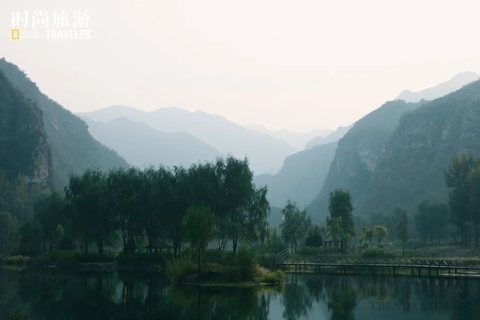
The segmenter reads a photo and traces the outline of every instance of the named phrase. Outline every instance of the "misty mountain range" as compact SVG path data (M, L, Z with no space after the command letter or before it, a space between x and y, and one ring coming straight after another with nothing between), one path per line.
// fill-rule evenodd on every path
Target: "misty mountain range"
M294 147L284 141L264 133L247 129L220 116L206 113L201 111L190 112L179 108L164 108L151 112L145 112L132 108L120 106L113 106L101 110L85 113L78 113L82 117L86 117L97 122L108 122L122 117L137 123L143 123L154 129L166 134L170 134L183 132L204 142L224 155L229 154L241 158L248 157L252 170L256 173L276 173L280 169L285 158L297 151ZM90 133L99 141L111 141L102 135L112 135L107 129L99 130L98 128ZM165 163L162 157L157 162ZM126 158L130 157L125 154L119 153ZM107 145L113 149L113 145ZM129 123L130 127L135 124ZM202 150L201 154L205 154Z
M305 133L300 133L287 130L270 130L260 125L247 125L246 128L251 130L265 133L270 135L276 138L284 141L288 143L294 147L298 150L302 150L306 148L306 144L317 138L322 137L326 137L334 131L329 129L317 130L313 130L309 132Z
M80 114L90 126L89 130L93 137L107 146L115 150L131 164L139 166L160 163L170 166L176 164L189 165L198 161L209 161L220 155L230 153L236 156L248 156L252 167L256 175L254 180L257 185L267 185L269 189L268 198L273 206L282 207L289 198L302 206L325 207L331 185L346 186L353 189L354 201L360 201L355 192L357 184L360 191L368 181L379 153L397 126L400 118L406 111L415 109L432 97L443 96L471 82L477 76L473 73L467 72L455 76L451 80L415 94L416 100L424 102L407 103L399 99L406 95L405 91L394 100L367 115L357 123L334 130L316 130L306 133L297 133L285 130L274 131L258 125L241 126L219 116L199 111L191 112L176 108L159 109L153 112L145 112L121 106L114 106L92 112ZM357 153L357 145L368 151L374 144L378 149L372 155ZM352 177L341 177L343 164L357 173ZM342 153L349 140L352 153ZM366 168L357 167L352 168L351 163L365 163ZM334 161L337 165L337 170L331 170L330 165ZM189 146L189 151L185 151L178 145ZM351 178L359 180L350 185ZM338 142L342 148L337 150ZM334 181L343 181L339 185ZM238 141L234 145L231 141Z
M273 131L260 126L241 126L222 117L200 111L192 112L176 108L164 108L148 113L128 107L114 106L76 116L43 93L16 65L0 59L0 71L4 76L4 93L0 98L0 114L9 115L12 119L0 122L0 130L8 133L8 141L18 141L22 127L9 127L13 123L24 122L41 140L31 138L25 155L31 154L24 162L0 164L0 171L7 171L10 176L22 173L43 184L51 183L55 189L63 189L72 173L77 174L91 167L103 169L133 165L141 167L149 164L180 165L188 166L199 161L210 161L221 155L231 154L237 157L248 157L255 176L254 181L259 186L268 185L268 198L276 215L289 198L308 209L316 221L326 216L329 193L338 187L351 191L356 213L367 214L374 210L389 210L397 202L412 211L418 200L427 197L445 197L445 188L441 181L444 168L455 153L465 151L480 155L480 81L472 82L479 78L475 73L463 73L440 85L415 93L404 91L395 100L387 102L350 126L340 127L336 130L318 130L306 133L296 133L285 130ZM12 112L16 105L23 106L22 112L29 115L29 121ZM8 152L5 159L14 159L15 155Z

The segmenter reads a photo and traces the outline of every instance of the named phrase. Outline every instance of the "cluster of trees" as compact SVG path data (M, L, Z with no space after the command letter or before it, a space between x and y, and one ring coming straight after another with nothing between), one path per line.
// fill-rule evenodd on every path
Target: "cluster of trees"
M445 172L445 178L446 186L450 189L448 203L451 213L451 221L458 229L460 236L462 245L469 246L472 235L474 235L476 248L480 246L479 236L480 214L480 160L468 154L464 153L454 156L449 167Z
M307 234L312 226L312 219L308 214L306 209L300 210L295 202L288 200L286 206L282 210L282 215L283 219L280 226L281 232L282 237L286 243L290 245L290 248L292 252L296 251L298 246L299 242L304 239Z
M344 244L350 242L355 235L353 213L353 208L350 193L345 190L338 189L330 193L329 206L330 217L327 218L327 224L326 229L312 223L312 219L306 209L300 210L295 202L288 201L286 205L282 210L283 219L280 226L282 237L286 243L290 244L292 252L296 251L299 242L304 241L305 245L311 247L318 247L322 246L324 237L332 237L341 240L342 252Z
M24 223L33 219L34 213L34 207L36 199L41 195L50 191L41 189L39 185L29 183L26 177L19 175L11 181L8 180L4 172L0 172L0 255L9 253L17 247L20 237L20 228Z
M414 220L420 239L425 243L428 238L433 245L434 241L438 241L438 245L440 245L442 239L444 239L455 234L455 228L450 222L450 210L447 203L438 202L425 200L418 205L417 212L414 218Z
M42 197L37 203L34 209L34 219L21 228L22 238L21 245L23 250L38 253L42 242L44 250L66 249L75 246L87 253L93 243L101 254L106 246L112 245L120 239L125 252L133 252L142 244L154 245L159 240L172 242L175 256L180 250L186 241L203 252L207 244L216 239L220 249L224 250L228 241L232 243L234 253L240 241L251 242L264 242L267 235L270 206L266 198L267 191L266 187L258 188L252 183L253 174L249 167L247 159L240 160L230 156L208 163L196 164L189 168L177 167L171 169L163 167L152 167L142 170L135 168L111 170L107 173L96 170L87 170L81 175L71 177L64 194L54 193Z
M344 251L344 244L349 242L356 234L354 228L352 197L349 192L341 189L337 189L330 193L329 200L329 204L328 208L330 215L327 219L327 234L333 237L341 240L341 250Z
M448 202L424 201L418 205L417 212L412 216L415 228L410 228L410 217L404 208L397 206L390 213L374 212L370 221L363 217L353 215L352 199L348 191L340 189L331 192L328 207L330 214L327 218L325 228L314 224L306 209L300 209L295 202L288 201L282 212L282 221L279 232L268 228L268 218L270 206L266 198L267 187L258 188L252 183L253 173L249 168L247 159L241 160L232 157L220 158L213 162L194 165L189 168L175 167L171 169L163 167L142 169L133 168L107 171L89 170L80 175L71 176L64 193L52 192L31 184L22 176L10 182L5 179L5 175L0 174L0 254L11 251L19 243L22 251L29 254L77 247L87 253L93 243L101 254L106 246L120 243L126 252L132 252L144 244L153 245L159 240L168 240L174 246L174 254L180 252L183 244L187 242L198 250L200 259L209 244L215 241L219 249L224 250L230 241L235 252L240 241L273 243L280 248L283 240L294 252L300 243L312 247L321 247L325 237L330 236L341 241L342 246L357 237L361 245L368 240L376 239L379 246L385 240L402 242L404 250L412 230L418 231L414 236L425 242L440 243L450 237L458 237L463 245L470 245L470 240L474 237L476 246L480 246L479 234L480 220L480 160L465 154L461 154L454 157L445 173L445 182L450 191Z

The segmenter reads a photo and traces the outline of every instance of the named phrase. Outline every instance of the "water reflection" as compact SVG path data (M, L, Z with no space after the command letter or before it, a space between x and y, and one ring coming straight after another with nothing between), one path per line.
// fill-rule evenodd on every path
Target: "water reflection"
M396 277L383 276L323 275L289 275L287 284L282 288L275 289L171 287L163 276L156 274L120 273L73 273L18 271L0 269L0 320L20 309L33 320L76 319L179 319L349 319L404 319L408 316L411 320L428 318L441 319L477 319L476 315L480 313L480 284L479 280Z

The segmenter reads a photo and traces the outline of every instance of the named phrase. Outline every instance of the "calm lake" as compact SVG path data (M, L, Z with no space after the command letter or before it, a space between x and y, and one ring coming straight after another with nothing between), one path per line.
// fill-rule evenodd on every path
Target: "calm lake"
M19 309L33 320L77 319L100 320L119 319L318 319L355 319L359 320L386 319L454 319L463 320L480 318L480 281L476 280L378 276L328 275L289 275L283 288L272 288L256 290L251 288L204 288L179 286L171 287L164 277L151 274L126 272L98 273L80 273L17 271L0 268L0 320Z

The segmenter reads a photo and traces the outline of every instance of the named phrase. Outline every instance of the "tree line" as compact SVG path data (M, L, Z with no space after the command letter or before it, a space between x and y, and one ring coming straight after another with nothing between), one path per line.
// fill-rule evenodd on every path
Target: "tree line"
M307 211L289 200L283 210L279 236L276 230L268 229L268 216L270 211L266 187L257 188L252 182L253 174L249 168L247 159L241 160L232 157L220 158L213 162L193 165L189 168L178 167L170 168L161 167L119 169L103 172L93 169L71 177L64 193L50 192L28 183L25 177L20 176L10 183L0 173L0 253L10 251L19 243L22 252L33 254L50 251L75 248L88 252L93 244L101 252L108 246L120 243L124 251L133 252L141 246L154 244L159 240L170 241L176 255L186 242L198 249L200 255L213 241L220 250L225 250L229 241L235 252L240 241L251 243L274 239L280 249L279 240L289 245L291 251L295 251L299 244L319 248L328 236L342 241L342 247L356 237L361 245L375 238L380 246L385 240L400 241L404 248L409 239L418 239L423 243L440 244L457 238L462 246L469 246L471 239L479 246L480 202L480 160L468 154L459 154L453 157L444 174L449 197L443 202L438 199L421 201L415 212L409 213L398 204L390 213L375 211L368 217L355 215L351 197L348 191L339 189L331 192L329 202L330 214L323 225L315 225Z
M41 196L34 206L34 219L21 226L21 250L34 254L53 250L78 248L88 254L93 244L101 255L106 247L120 242L125 252L133 252L144 244L153 246L160 240L172 243L175 256L179 253L186 242L202 250L211 240L216 240L219 249L224 250L229 240L235 253L240 242L264 242L267 235L270 206L266 198L267 187L257 188L252 182L253 174L246 159L240 160L230 156L215 161L193 165L189 168L175 167L171 169L161 166L147 168L143 170L137 168L117 169L107 172L91 169L80 175L72 175L63 195L57 192Z
M450 239L458 239L461 246L470 246L470 241L473 237L476 248L480 246L480 160L471 155L463 153L454 156L444 174L445 184L449 191L448 198L442 201L438 198L425 200L418 204L416 211L409 214L403 206L396 205L390 213L376 211L371 214L370 218L353 214L354 210L350 193L346 190L338 189L331 192L329 199L329 215L326 220L325 227L315 226L306 209L300 210L296 204L289 201L282 212L284 218L281 225L282 237L291 247L291 251L295 251L300 240L307 246L320 246L325 237L332 237L340 242L342 252L344 244L357 237L361 247L367 241L376 240L379 246L387 239L392 242L396 240L402 243L403 252L408 241L413 238L411 233L424 244L428 241L432 244L440 245ZM320 240L313 242L314 236ZM410 226L414 221L414 229Z

